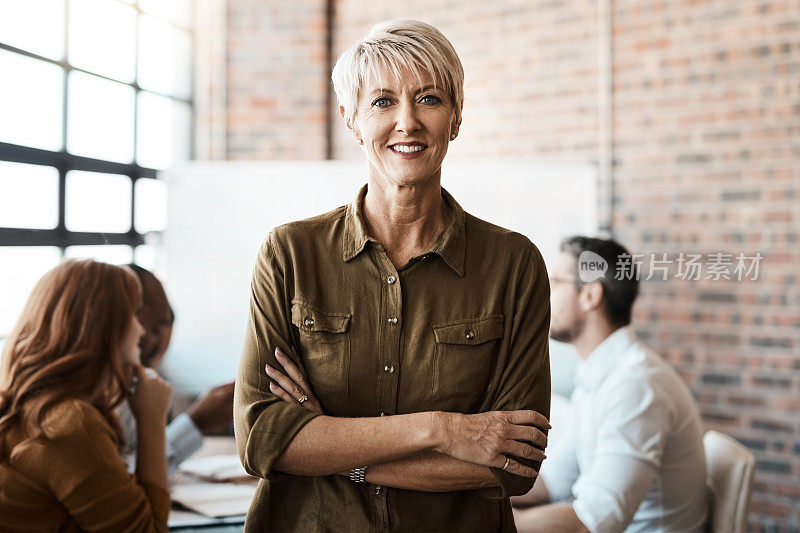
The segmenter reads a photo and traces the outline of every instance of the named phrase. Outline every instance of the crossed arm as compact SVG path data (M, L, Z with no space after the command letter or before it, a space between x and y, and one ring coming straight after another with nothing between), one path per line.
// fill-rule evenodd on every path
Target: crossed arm
M402 489L435 492L496 487L499 483L487 466L504 467L506 459L505 454L541 461L544 457L542 450L546 445L546 436L542 430L550 427L544 416L533 411L492 412L475 415L462 415L455 413L429 412L385 417L346 419L326 417L303 374L288 357L276 348L275 355L284 372L267 365L265 369L271 380L270 391L284 401L297 404L300 397L308 397L300 405L312 412L322 415L310 421L297 435L275 465L277 470L296 475L328 475L338 473L346 475L349 470L367 464L366 479L371 483ZM528 477L537 477L537 471L510 458L507 471ZM327 450L320 450L321 443L326 443Z

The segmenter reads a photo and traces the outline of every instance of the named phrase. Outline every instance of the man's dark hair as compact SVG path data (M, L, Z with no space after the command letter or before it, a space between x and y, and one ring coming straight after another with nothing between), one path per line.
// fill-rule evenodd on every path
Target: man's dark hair
M606 315L612 325L620 327L627 325L631 322L631 314L633 305L638 293L638 271L631 268L632 262L630 254L626 248L614 240L582 236L574 236L563 239L559 250L572 254L576 259L576 263L581 254L587 251L595 253L604 259L609 267L604 277L598 279L603 288L603 298ZM583 285L579 277L576 283ZM623 261L618 261L619 257L623 257Z

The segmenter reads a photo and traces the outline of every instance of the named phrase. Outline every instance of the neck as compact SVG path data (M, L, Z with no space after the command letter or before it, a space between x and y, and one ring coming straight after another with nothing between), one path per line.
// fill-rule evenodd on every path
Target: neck
M620 328L611 324L602 316L597 318L591 318L587 319L586 325L580 335L571 343L582 360L587 360L593 351L612 334Z
M364 217L368 232L385 247L390 258L399 267L416 254L423 253L445 228L450 216L450 209L442 199L439 179L429 180L418 186L396 186L370 178L364 204Z

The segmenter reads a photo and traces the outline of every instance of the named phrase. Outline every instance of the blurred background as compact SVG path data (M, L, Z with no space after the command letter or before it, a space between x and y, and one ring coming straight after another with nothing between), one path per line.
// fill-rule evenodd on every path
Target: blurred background
M252 266L259 244L274 225L326 211L350 201L366 175L363 159L338 116L328 74L338 55L374 23L389 18L416 18L436 25L454 43L466 70L463 126L446 159L442 182L469 212L527 234L551 260L561 237L575 232L612 235L644 259L644 272L653 274L649 258L667 259L667 270L645 278L633 321L636 333L675 366L692 389L708 427L734 436L757 456L750 528L757 531L797 531L800 520L800 93L800 3L796 0L544 0L512 1L196 0L0 0L0 339L9 333L34 282L63 257L92 257L116 263L138 262L162 278L177 314L174 342L164 370L182 390L193 393L233 377L243 336ZM702 275L688 280L677 267L681 254L763 257L748 277ZM567 347L552 345L554 390L568 396L576 357Z

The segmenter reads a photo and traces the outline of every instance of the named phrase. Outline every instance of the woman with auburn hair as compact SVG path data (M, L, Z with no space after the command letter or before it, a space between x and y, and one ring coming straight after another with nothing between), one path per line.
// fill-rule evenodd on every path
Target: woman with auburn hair
M165 424L172 388L153 371L139 365L139 339L144 332L135 315L142 295L137 277L126 268L89 260L66 260L46 274L35 287L18 322L5 344L0 369L0 531L41 530L166 531L170 503L165 452ZM136 384L129 401L138 423L138 448L136 474L130 474L120 453L123 441L120 425L113 411Z

